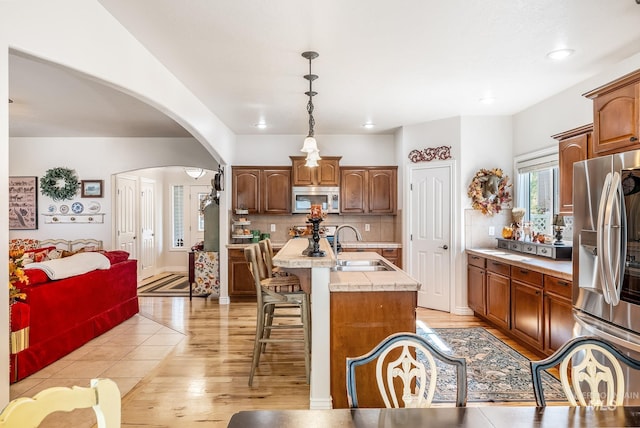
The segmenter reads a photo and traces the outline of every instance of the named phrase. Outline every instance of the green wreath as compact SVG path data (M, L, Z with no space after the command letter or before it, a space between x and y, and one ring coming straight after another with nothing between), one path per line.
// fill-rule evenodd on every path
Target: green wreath
M79 186L79 182L77 177L75 171L67 168L58 167L56 168L49 169L41 180L40 188L43 194L50 197L55 201L71 199L77 193Z

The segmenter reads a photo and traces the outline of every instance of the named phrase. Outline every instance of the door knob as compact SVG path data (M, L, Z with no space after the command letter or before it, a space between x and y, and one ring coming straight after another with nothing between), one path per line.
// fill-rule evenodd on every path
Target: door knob
M448 247L445 243L445 245L438 247L444 249L445 251L446 249L447 251Z

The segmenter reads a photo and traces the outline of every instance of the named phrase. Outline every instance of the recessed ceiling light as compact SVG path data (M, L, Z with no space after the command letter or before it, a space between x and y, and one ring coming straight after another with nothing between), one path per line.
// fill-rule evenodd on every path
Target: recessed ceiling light
M267 127L267 125L265 121L261 121L254 125L254 126L259 129L266 129Z
M479 101L484 104L489 105L494 103L496 99L492 96L487 96L480 98Z
M560 49L549 52L547 55L548 58L554 60L561 60L566 58L572 55L575 51L572 49L568 49L564 48L566 49Z
M375 127L375 124L373 122L369 121L368 121L362 125L363 127L367 129L371 129Z

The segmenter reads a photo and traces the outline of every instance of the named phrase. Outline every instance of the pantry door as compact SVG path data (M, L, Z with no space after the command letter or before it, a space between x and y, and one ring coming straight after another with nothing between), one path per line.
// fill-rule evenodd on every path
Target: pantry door
M410 260L410 267L409 271L413 277L419 280L422 286L418 293L418 306L449 312L451 307L450 303L453 287L451 239L452 209L452 191L453 163L443 162L430 165L419 165L410 169L410 228L409 232Z

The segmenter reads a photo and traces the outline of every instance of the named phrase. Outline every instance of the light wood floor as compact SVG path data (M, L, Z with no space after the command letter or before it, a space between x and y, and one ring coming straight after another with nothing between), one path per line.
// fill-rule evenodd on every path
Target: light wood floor
M236 411L254 409L307 409L309 405L309 387L306 383L304 367L299 348L294 344L275 345L262 359L252 388L247 386L255 327L255 303L234 301L231 305L219 305L216 300L196 298L191 302L185 298L141 297L140 302L141 314L173 329L184 333L188 336L154 369L123 398L123 427L224 427ZM539 357L514 343L474 316L458 316L419 308L417 318L431 327L485 327L526 356L535 359Z

